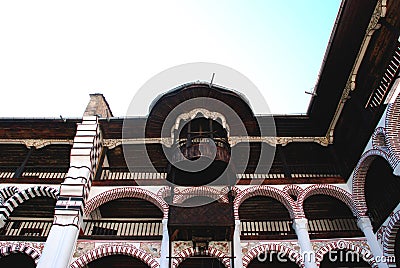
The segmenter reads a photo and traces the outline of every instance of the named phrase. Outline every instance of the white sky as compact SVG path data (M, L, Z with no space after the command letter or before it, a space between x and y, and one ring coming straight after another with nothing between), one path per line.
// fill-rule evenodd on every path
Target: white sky
M242 73L255 83L266 99L273 113L305 113L311 97L303 92L310 91L314 87L341 0L289 0L285 1L267 0L226 0L108 1L0 1L0 86L1 92L0 117L81 117L89 99L89 93L103 93L108 101L115 116L124 116L135 93L148 79L167 68L190 62L213 62L231 67ZM161 88L160 93L171 88Z

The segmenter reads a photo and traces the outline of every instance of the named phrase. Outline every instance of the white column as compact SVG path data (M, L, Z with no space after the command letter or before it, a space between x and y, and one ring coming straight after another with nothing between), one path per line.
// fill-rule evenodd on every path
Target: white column
M362 217L358 219L357 224L364 234L367 239L368 244L374 257L377 257L381 259L384 255L383 254L382 248L380 246L375 234L374 234L372 225L370 220L369 217ZM383 268L388 268L389 266L384 262L377 262L378 267Z
M311 242L309 237L308 228L308 221L305 217L300 219L294 219L293 222L293 227L296 233L298 238L298 242L300 246L301 252L302 257L306 268L317 268L317 266L315 260L315 252L313 251Z
M48 237L46 241L46 245L43 250L42 254L39 260L37 267L40 268L46 268L50 267L55 268L68 268L75 248L76 240L78 236L79 232L78 228L75 226L63 226L53 225L49 233Z
M234 246L233 250L234 260L233 258L234 266L236 268L243 268L242 254L242 250L240 240L240 220L235 220L235 225L233 238L233 242Z
M168 226L167 228L168 223L168 219L163 219L162 221L163 233L161 247L161 253L160 264L160 268L168 268L169 264L169 239Z

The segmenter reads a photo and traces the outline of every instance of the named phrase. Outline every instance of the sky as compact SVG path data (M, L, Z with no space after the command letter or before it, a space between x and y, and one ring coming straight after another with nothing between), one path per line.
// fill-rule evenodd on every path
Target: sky
M284 1L268 0L201 0L91 1L38 1L0 1L0 117L81 117L89 100L89 93L101 93L106 97L114 116L124 116L133 98L139 89L154 76L173 66L196 62L209 62L227 66L241 73L253 82L264 97L272 114L305 114L311 97L304 91L312 91L315 86L334 23L340 6L340 0L288 0ZM230 83L218 79L216 72L215 83L224 86ZM159 88L157 92L165 92L172 88ZM140 115L146 115L149 111L143 108ZM210 80L211 72L209 78L198 77L198 80ZM155 96L150 96L147 107ZM264 113L261 109L254 113Z

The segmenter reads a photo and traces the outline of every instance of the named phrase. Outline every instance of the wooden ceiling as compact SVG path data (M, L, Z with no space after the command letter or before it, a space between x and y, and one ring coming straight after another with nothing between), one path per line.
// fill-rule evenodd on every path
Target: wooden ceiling
M163 215L162 211L154 204L145 200L136 198L122 198L113 200L104 204L99 207L102 218L157 218L162 219Z

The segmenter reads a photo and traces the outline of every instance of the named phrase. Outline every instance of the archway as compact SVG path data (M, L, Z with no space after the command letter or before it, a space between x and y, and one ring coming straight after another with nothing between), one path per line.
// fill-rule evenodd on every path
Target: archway
M88 263L86 267L89 268L148 268L149 266L142 261L138 259L131 256L125 255L112 255L108 256L102 257L101 258L91 261L93 262Z
M17 252L19 253L13 253L9 255L1 257L0 255L0 267L18 267L31 268L35 268L36 266L35 260L31 257L26 254Z

